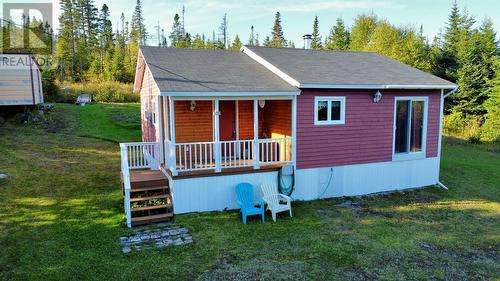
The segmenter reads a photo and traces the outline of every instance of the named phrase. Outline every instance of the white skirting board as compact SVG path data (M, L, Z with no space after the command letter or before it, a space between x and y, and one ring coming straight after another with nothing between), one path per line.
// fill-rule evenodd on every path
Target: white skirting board
M277 178L277 171L267 172L230 175L216 175L208 177L202 177L182 179L174 179L171 188L174 210L174 214L203 211L220 211L226 209L238 209L239 207L236 202L235 186L240 183L245 182L251 183L254 187L255 202L258 202L257 197L261 196L259 187L262 183L270 181L276 182Z
M436 184L439 179L439 171L440 157L435 157L416 160L370 163L344 166L304 169L300 169L296 170L296 179L295 190L291 197L297 200L312 200L322 198L363 195L373 193L411 188L416 188Z
M362 195L379 192L421 187L436 184L439 178L439 157L416 160L374 163L332 167L327 167L295 170L295 189L292 195L293 200L313 200L321 198ZM268 181L277 182L277 172L263 172L257 173L230 175L216 175L208 177L201 177L181 179L174 179L172 185L172 192L174 211L177 214L193 212L216 211L239 208L236 202L235 186L239 183L246 182L253 184L255 188L254 195L260 197L260 184Z

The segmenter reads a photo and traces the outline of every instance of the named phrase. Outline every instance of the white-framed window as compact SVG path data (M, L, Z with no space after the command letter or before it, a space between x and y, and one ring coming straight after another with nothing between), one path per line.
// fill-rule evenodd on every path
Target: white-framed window
M335 96L316 96L314 100L314 125L328 125L345 124L345 97Z
M152 113L151 111L151 116L153 124L156 124L157 122L157 114L158 110L157 103L153 101L151 105Z
M427 123L428 97L395 97L394 114L393 147L393 161L403 160L407 160L425 158L426 145Z

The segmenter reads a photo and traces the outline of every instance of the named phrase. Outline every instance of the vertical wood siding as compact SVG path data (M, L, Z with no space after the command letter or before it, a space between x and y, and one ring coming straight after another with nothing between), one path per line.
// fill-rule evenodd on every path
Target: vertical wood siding
M394 96L429 96L426 150L426 157L437 157L437 151L439 131L440 91L435 91L426 90L422 91L410 90L401 91L391 90L382 90L383 97L379 103L373 103L372 96L375 90L303 90L298 98L297 111L297 168L307 168L335 166L375 162L392 161L394 106ZM345 96L346 100L345 125L314 125L314 96Z
M254 132L253 123L254 125L253 116L253 100L239 100L238 103L239 110L238 115L239 127L238 125L239 133L239 139L243 140L254 139ZM264 116L263 115L262 110L259 110L259 137L262 136L263 127L264 119L263 121Z

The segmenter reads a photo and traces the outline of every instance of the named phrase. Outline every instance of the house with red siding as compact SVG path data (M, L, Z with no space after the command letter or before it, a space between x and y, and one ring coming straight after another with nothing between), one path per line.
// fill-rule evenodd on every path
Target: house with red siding
M169 219L175 214L238 208L234 188L238 183L247 182L257 186L265 182L276 182L283 165L293 169L293 190L291 197L295 200L312 200L322 198L360 195L388 191L422 187L439 183L439 173L443 106L444 98L456 90L455 84L380 55L368 52L321 51L306 49L252 47L246 46L239 52L216 50L184 49L141 47L139 51L134 88L141 96L142 143L121 143L122 177L128 226ZM133 208L134 203L143 200L162 200L160 204ZM141 192L149 192L136 197Z

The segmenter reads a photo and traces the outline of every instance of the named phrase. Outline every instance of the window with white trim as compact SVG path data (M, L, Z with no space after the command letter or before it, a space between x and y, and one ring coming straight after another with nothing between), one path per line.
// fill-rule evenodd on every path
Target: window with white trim
M345 124L345 97L319 97L315 97L314 108L314 125L326 125Z
M425 148L427 125L427 105L428 101L427 97L396 97L395 102L394 133L393 156L393 160L402 160L418 158L425 158Z

